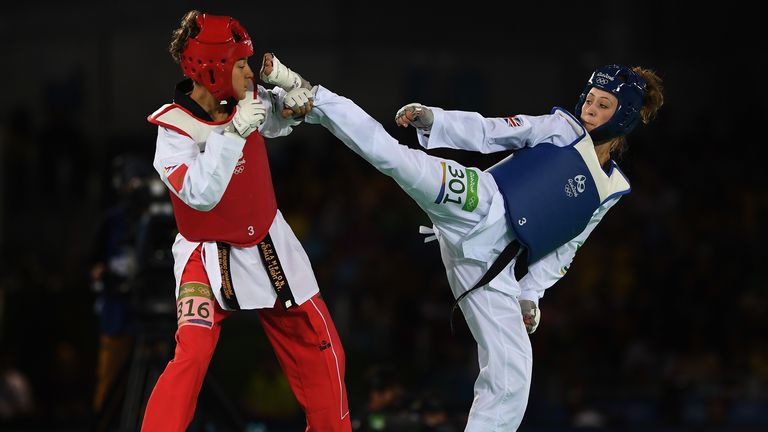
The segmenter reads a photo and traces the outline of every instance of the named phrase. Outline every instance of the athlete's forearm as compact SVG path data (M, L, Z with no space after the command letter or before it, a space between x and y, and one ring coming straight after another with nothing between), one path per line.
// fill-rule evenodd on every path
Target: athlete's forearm
M158 146L154 166L164 182L184 203L197 210L207 211L215 207L225 192L233 173L235 166L242 155L242 151L245 140L220 135L214 132L210 134L207 140L204 152L199 152L191 140L165 128L160 128L158 139ZM183 142L184 146L179 145Z

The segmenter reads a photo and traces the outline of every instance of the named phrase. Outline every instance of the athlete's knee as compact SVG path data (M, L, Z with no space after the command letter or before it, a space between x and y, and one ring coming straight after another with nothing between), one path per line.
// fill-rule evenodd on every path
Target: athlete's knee
M198 327L185 325L179 328L176 335L176 346L174 358L175 362L184 361L199 362L207 364L210 359L213 355L216 345L216 340L211 330Z
M340 340L337 340L334 347L334 353L338 359L339 362L342 367L341 366L341 371L343 374L346 359L346 355L342 344Z

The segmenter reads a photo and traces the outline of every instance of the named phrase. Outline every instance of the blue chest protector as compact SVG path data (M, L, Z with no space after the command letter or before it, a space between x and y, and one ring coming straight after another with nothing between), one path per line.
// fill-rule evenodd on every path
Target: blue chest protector
M578 140L563 148L550 143L540 143L533 147L527 147L517 151L488 170L494 178L505 201L506 216L519 241L528 251L528 262L533 263L574 238L583 231L599 206L614 196L630 192L629 184L614 162L609 176L600 166L591 138L581 124L566 111L555 107L552 114L564 117L574 129L580 132Z

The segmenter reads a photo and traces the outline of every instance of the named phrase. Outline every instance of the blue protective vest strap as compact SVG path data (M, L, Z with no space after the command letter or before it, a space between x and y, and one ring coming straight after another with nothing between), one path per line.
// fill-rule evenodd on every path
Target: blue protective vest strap
M610 175L606 174L600 165L591 139L582 125L565 110L554 108L552 113L563 117L579 134L579 138L569 145L562 147L549 143L540 143L533 147L527 147L517 151L488 170L493 176L505 201L506 216L518 240L528 251L529 264L535 262L569 241L582 232L599 206L615 195L628 193L631 187L619 169L612 169Z

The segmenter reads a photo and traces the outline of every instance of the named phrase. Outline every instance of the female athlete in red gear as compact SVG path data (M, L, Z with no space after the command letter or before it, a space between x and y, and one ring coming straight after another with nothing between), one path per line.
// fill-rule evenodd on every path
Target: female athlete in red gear
M297 399L306 414L307 432L351 431L344 378L345 356L339 337L322 298L307 255L277 207L263 137L286 136L299 121L280 115L287 104L299 115L310 110L309 91L297 82L295 88L268 90L257 84L247 59L254 53L249 35L234 18L189 11L173 35L170 51L188 78L177 85L173 103L165 105L147 118L159 127L154 166L169 189L179 233L173 246L178 320L175 354L156 383L146 408L142 431L185 431L193 417L197 399L219 336L222 321L237 309L255 309Z

